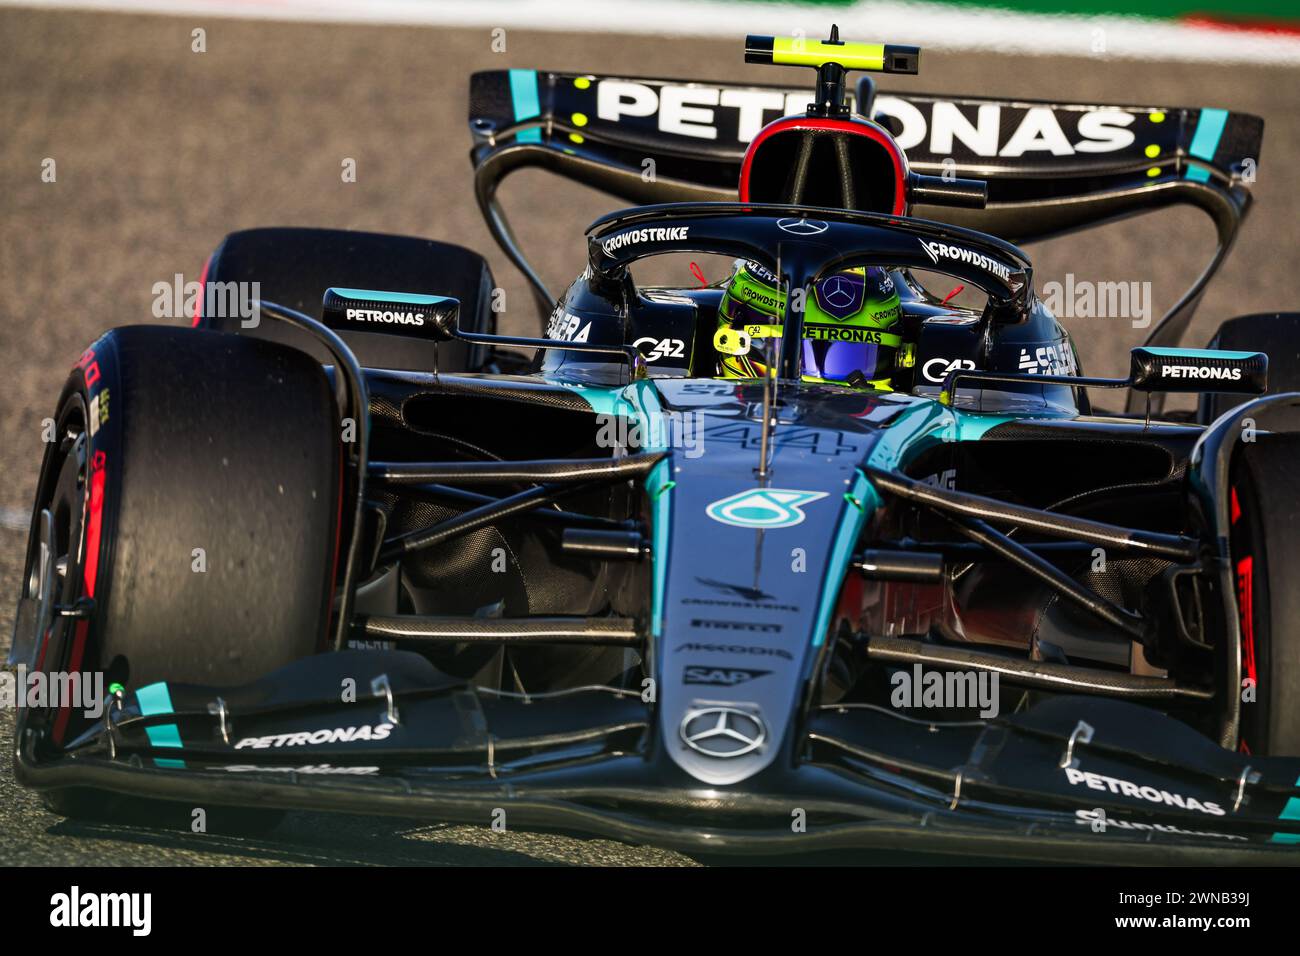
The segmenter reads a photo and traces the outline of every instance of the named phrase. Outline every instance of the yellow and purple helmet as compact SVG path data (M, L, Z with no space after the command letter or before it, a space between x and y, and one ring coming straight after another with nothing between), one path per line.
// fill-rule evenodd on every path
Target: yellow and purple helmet
M862 267L834 273L817 281L804 304L802 375L803 381L845 384L861 388L888 389L902 344L900 299L887 272L879 267ZM762 377L766 372L772 347L780 339L786 301L772 273L754 262L739 262L719 306L718 327L714 342L720 356L720 375L729 378Z

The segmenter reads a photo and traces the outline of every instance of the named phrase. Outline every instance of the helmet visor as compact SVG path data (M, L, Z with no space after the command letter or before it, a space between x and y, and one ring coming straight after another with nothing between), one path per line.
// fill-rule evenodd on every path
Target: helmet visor
M889 378L893 371L896 348L865 342L830 342L805 339L803 343L802 375L827 381L854 384L858 375L867 381Z

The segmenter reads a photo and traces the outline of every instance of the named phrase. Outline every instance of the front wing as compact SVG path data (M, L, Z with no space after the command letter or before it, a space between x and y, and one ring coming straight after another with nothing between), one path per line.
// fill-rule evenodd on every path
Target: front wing
M738 787L715 790L685 776L664 753L675 742L655 739L652 705L635 692L595 686L530 697L477 688L441 673L419 655L400 651L347 651L304 659L243 688L158 684L115 697L97 725L64 756L40 759L20 726L16 762L19 782L43 790L77 786L191 803L326 810L489 824L501 810L509 826L556 828L690 852L770 854L852 848L1040 861L1233 864L1295 863L1300 834L1300 759L1251 757L1224 750L1176 721L1123 701L1060 696L1024 714L984 722L930 723L862 705L820 708L792 732L801 736L795 765L775 765Z

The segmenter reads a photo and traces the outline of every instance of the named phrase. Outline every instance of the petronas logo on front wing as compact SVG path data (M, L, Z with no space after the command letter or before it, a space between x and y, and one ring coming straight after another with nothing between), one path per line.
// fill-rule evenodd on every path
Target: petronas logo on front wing
M706 513L716 521L735 526L754 529L776 529L794 526L803 522L806 516L801 507L826 496L826 493L786 489L760 488L738 493L716 501L707 506Z

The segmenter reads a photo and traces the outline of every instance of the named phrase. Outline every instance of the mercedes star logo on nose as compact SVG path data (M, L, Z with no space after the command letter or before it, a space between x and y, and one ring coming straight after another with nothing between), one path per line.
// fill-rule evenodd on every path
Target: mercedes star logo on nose
M777 224L780 229L796 235L809 236L819 234L826 231L829 227L828 223L824 221L802 218L784 218L778 220Z
M717 758L731 758L743 756L756 750L766 741L766 729L760 718L753 714L734 708L722 706L714 706L694 709L687 712L680 727L680 736L685 744L700 753Z

